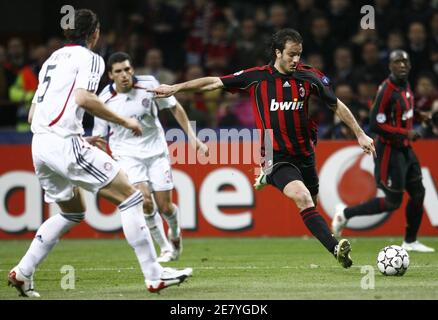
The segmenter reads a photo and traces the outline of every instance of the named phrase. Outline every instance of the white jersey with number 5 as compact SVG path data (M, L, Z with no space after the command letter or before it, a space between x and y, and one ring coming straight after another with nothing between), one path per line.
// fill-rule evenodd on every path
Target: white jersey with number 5
M33 133L53 133L62 137L66 137L72 135L83 134L83 130L82 121L85 110L76 104L74 95L75 89L81 88L94 93L96 92L101 77L104 71L105 66L102 58L85 47L78 45L67 45L53 53L43 65L39 74L39 85L32 102L36 104L35 112L33 117L31 129Z
M166 98L154 99L153 94L145 90L159 86L158 81L152 76L136 76L134 79L134 86L128 93L120 93L115 90L115 85L111 84L105 87L99 97L113 112L128 118L136 118L142 126L143 132L141 136L137 137L133 135L132 131L121 126L95 117L95 122L93 130L93 136L109 137L109 145L114 156L132 156L140 158L148 158L168 152L168 148L163 129L158 117L158 110L176 107L176 100L173 96Z

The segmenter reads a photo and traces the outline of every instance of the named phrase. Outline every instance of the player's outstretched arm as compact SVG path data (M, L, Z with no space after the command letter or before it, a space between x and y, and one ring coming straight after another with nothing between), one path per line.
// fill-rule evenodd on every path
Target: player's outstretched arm
M79 88L75 90L75 99L76 103L87 111L91 114L95 116L103 119L120 125L124 127L133 131L134 135L138 136L142 134L142 130L140 125L136 119L132 118L127 118L120 116L109 109L108 109L96 95L84 89Z
M219 77L205 77L196 79L185 82L172 85L167 85L163 84L157 87L158 88L148 89L149 92L154 92L157 98L163 98L171 96L178 92L191 91L208 91L223 88L223 83Z
M195 149L199 151L206 156L209 156L209 151L208 146L198 139L190 124L188 117L184 109L181 104L177 100L175 107L170 109L173 115L183 130L184 130L188 137L189 142Z
M369 154L373 154L374 157L376 157L376 153L373 141L369 136L367 136L359 125L351 112L345 104L341 100L337 99L336 115L354 132L357 138L359 144L365 153Z

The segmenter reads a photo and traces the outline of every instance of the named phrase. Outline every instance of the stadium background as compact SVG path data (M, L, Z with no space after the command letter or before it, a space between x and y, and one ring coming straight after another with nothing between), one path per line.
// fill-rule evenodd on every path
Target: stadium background
M0 202L0 238L30 238L43 219L56 211L43 204L41 192L33 172L30 154L31 135L25 121L28 109L36 84L36 76L43 61L62 44L59 22L62 16L59 9L65 4L93 9L101 19L101 39L96 51L106 59L112 52L123 50L131 55L138 73L154 74L162 83L180 82L206 75L222 75L252 66L266 64L269 60L267 41L272 33L283 27L295 27L304 37L303 61L320 69L328 75L334 86L337 96L349 106L366 131L369 109L379 84L387 75L387 60L390 49L403 48L409 52L413 66L410 77L418 109L438 114L438 92L436 84L438 67L438 1L405 1L377 0L373 2L340 0L322 1L301 0L272 2L266 1L123 1L119 0L99 1L19 1L0 2L0 12L21 14L5 14L0 23ZM296 236L308 234L295 207L272 188L258 192L253 191L254 165L188 165L176 164L174 173L177 187L176 200L182 209L182 222L186 236ZM351 204L365 200L376 192L370 172L370 158L362 157L352 139L352 133L335 118L316 98L312 103L312 115L319 123L319 141L316 152L321 181L320 209L329 221L335 199ZM249 100L244 96L217 91L201 94L185 94L177 96L198 128L252 128L253 122ZM426 139L414 144L422 165L427 190L424 221L420 231L420 235L438 235L438 200L435 186L438 179L437 149L438 125L431 122L427 125L415 124ZM90 211L86 223L69 233L68 237L121 237L119 220L113 207L90 196L88 200ZM352 230L345 231L347 235L402 235L404 231L404 208L390 215L364 219ZM360 29L361 5L371 4L375 7L376 29ZM167 113L160 115L166 129L177 125ZM84 124L88 132L92 125L92 119L87 117Z

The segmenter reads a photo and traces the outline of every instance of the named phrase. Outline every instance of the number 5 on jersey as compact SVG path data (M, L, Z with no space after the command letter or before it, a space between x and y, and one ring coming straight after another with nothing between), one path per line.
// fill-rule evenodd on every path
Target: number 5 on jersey
M56 65L48 65L46 71L43 82L44 83L48 82L47 83L46 88L43 94L37 98L37 102L40 103L44 100L44 97L47 91L51 81L51 77L48 75L49 71L55 69L56 67Z

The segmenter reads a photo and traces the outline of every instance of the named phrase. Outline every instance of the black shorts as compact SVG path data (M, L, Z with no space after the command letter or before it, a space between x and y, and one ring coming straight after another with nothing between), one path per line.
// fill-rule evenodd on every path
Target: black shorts
M405 147L399 148L377 141L376 148L377 157L375 160L375 177L377 185L388 190L402 192L406 189L406 185L422 179L421 167L417 157L411 147Z
M310 192L311 196L317 195L319 190L319 179L317 174L314 154L306 157L296 157L279 154L274 153L274 164L271 170L272 170L267 176L267 182L277 188L282 192L287 184L293 181L298 180L303 182Z

